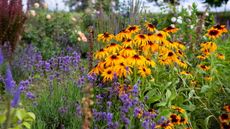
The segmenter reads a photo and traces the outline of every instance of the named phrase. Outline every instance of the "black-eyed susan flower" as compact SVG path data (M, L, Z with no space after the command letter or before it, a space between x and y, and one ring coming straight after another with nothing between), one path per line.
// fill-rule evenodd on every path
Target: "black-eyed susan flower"
M156 63L152 60L150 58L146 58L146 65L151 67L155 67L156 65Z
M172 33L176 33L179 29L175 27L169 26L163 29L165 32Z
M179 122L179 124L188 124L188 120L186 118L182 117L181 118Z
M224 54L218 53L217 56L218 59L222 60L226 59L225 58Z
M185 113L185 110L183 108L176 106L172 105L174 106L171 106L172 109L178 111L180 113Z
M181 117L179 115L175 114L171 114L170 117L170 119L171 123L175 125L176 124L180 124Z
M126 40L131 38L131 34L130 31L129 31L125 29L121 31L115 36L115 40L120 41L118 42L122 42Z
M225 107L224 105L224 109L227 111L225 112L230 112L230 105L226 105Z
M95 74L96 75L101 74L106 67L105 68L105 63L107 62L103 61L101 62L99 62L89 73L90 75Z
M102 74L101 74L103 78L103 82L110 81L112 81L116 74L113 67L109 67L105 69Z
M153 42L149 40L147 44L142 47L142 50L145 52L152 52L150 53L154 52L157 52L159 47L160 46L156 43L153 43Z
M191 76L193 75L189 72L187 71L183 71L179 73L182 75Z
M189 65L185 62L181 60L177 59L175 62L181 67L186 69L188 66Z
M173 46L174 46L178 49L185 50L186 48L184 44L180 42L173 42Z
M208 58L208 56L206 55L198 55L197 58L201 60L204 60Z
M221 125L221 129L230 129L230 125L229 122L222 122Z
M144 26L145 26L148 31L153 32L156 30L156 29L155 25L152 24L148 22L145 22Z
M141 30L139 26L135 25L131 26L129 25L126 30L127 30L132 34L133 34L137 33Z
M161 31L159 31L155 33L156 40L159 41L165 41L168 36L169 38L169 34L167 32Z
M185 54L184 53L182 50L178 49L176 52L176 54L180 57L184 57Z
M226 29L225 25L216 25L211 28L212 29L216 29L222 32L223 33L224 33L228 32L227 27Z
M221 122L225 122L229 120L230 120L230 114L224 113L225 114L221 114L219 117L219 118Z
M108 66L113 66L117 64L119 64L119 63L124 61L123 57L122 57L118 55L114 54L110 56L105 59L105 63L106 61L105 65Z
M127 77L128 74L129 76L132 72L132 71L129 65L126 65L128 64L124 62L120 62L120 63L115 65L114 67L115 71L116 72L118 77Z
M159 64L164 65L168 65L172 64L172 62L166 59L160 59L162 58L158 59Z
M95 53L94 57L97 59L101 60L106 58L109 54L106 50L102 48L103 49L101 49Z
M217 45L213 42L204 42L206 43L202 43L200 44L201 48L200 51L205 55L210 55L210 53L212 53L216 51L217 47Z
M136 54L137 54L137 52L129 46L128 47L124 47L119 53L121 56L125 57L132 56Z
M101 41L105 43L105 42L109 42L113 39L114 35L107 32L106 32L102 34L99 34L97 39L99 40L97 41Z
M143 56L136 54L135 55L128 57L127 60L126 60L129 65L134 66L144 66L146 61L146 60Z
M151 73L151 69L147 67L144 66L140 66L138 69L138 73L144 78L150 75Z
M199 67L199 68L205 71L207 71L212 67L208 66L204 65L205 64L201 64L197 66Z
M110 53L114 54L119 51L120 51L121 47L120 45L115 43L112 43L108 46L107 46L106 50Z
M212 28L208 30L207 34L205 34L208 38L213 39L215 39L221 36L222 33L220 33L222 32L216 29L212 29Z
M133 40L129 38L130 39L126 39L126 40L122 42L122 46L126 47L130 47L133 46Z
M210 76L206 76L203 78L207 81L212 81L213 78Z
M137 34L136 36L135 34L134 40L134 44L137 46L143 46L147 44L148 43L148 39L147 35L143 34Z

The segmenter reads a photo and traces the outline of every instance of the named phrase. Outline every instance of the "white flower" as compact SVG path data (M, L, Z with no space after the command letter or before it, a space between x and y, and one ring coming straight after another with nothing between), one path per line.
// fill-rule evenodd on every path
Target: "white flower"
M160 4L164 2L164 0L158 0L158 4L159 2Z
M46 17L46 19L50 20L52 18L50 14L47 14Z
M177 23L182 24L182 19L177 19Z
M178 19L182 20L182 17L180 16L179 15Z
M190 28L193 29L194 27L194 25L190 25Z
M81 41L81 39L82 38L78 37L78 41Z
M175 25L173 24L169 25L173 28L175 28Z
M34 7L37 8L41 7L40 6L39 3L34 3Z
M209 13L207 12L206 11L205 16L209 16Z
M36 14L35 10L30 10L31 17L32 16L36 16Z
M177 19L174 17L172 17L171 20L172 22L176 22Z

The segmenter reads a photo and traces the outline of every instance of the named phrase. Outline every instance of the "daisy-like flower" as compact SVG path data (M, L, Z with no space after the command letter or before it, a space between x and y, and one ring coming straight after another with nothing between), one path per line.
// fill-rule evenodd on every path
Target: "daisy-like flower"
M131 34L130 31L129 31L125 29L121 31L115 36L115 40L120 41L118 42L122 42L130 38L131 38Z
M115 55L112 55L106 58L105 60L106 64L104 65L109 66L113 66L117 64L119 64L119 63L124 61L123 57L122 57L118 55L114 54Z
M179 115L175 114L171 114L170 117L170 119L171 123L175 125L176 124L180 124L181 117Z
M188 67L188 64L183 61L182 61L178 59L175 61L175 62L181 67L185 69Z
M153 32L156 30L156 29L155 25L152 24L148 22L145 22L144 26L145 26L148 31Z
M176 33L179 29L175 27L171 26L169 26L163 29L165 32L172 33Z
M95 53L94 57L97 59L101 60L106 58L109 54L106 50L102 48L103 49L101 49Z
M126 40L122 42L122 46L126 47L130 47L133 46L133 40L131 39L126 39Z
M181 57L184 57L184 52L179 49L176 51L176 54Z
M176 106L172 105L174 106L171 106L172 109L178 111L178 112L183 114L184 112L185 114L185 110L183 108Z
M162 31L158 31L155 35L157 41L165 41L168 36L169 38L169 34L166 32Z
M230 120L230 114L224 113L225 114L221 114L219 117L220 121L223 122L228 122L226 121Z
M208 56L206 55L198 55L197 58L201 60L204 60L208 58Z
M137 33L141 30L139 26L135 25L131 26L130 25L125 29L127 30L132 34L133 34Z
M92 74L98 75L102 73L105 68L105 62L99 62L89 73L89 75L94 75Z
M124 62L120 62L120 63L114 66L115 72L117 73L118 77L127 77L128 74L129 76L132 72L129 65L128 65Z
M201 51L203 54L208 55L211 53L215 52L217 48L217 45L215 43L211 42L207 42L205 43L201 43L200 47L201 46L200 52Z
M148 58L146 58L146 65L151 67L155 67L156 65L156 63L152 60Z
M101 74L103 78L103 82L110 81L112 81L115 76L116 73L115 72L113 67L108 67L108 68L104 70L102 74Z
M132 66L144 66L146 61L146 59L144 57L137 54L134 55L127 58L127 63Z
M188 120L186 118L182 117L181 118L179 122L179 124L188 124Z
M192 77L192 74L191 73L187 71L188 72L185 71L180 72L181 75L184 75Z
M206 65L201 64L197 66L199 67L199 68L205 71L208 71L211 67L210 66L206 66Z
M170 65L172 62L166 59L160 59L162 58L158 59L159 64L164 65Z
M138 72L142 77L146 78L145 77L150 75L151 73L151 69L147 67L143 66L141 66L138 68Z
M212 81L213 78L209 76L205 76L204 79L207 81Z
M228 32L227 27L226 29L225 25L216 25L211 28L212 29L216 29L220 31L222 32L220 33L224 33Z
M186 48L184 44L179 42L173 42L173 47L174 45L176 49L178 49L185 50Z
M115 43L111 43L110 45L106 47L106 50L110 53L114 54L119 51L120 51L121 47L120 45Z
M216 29L209 29L207 33L208 34L205 34L208 38L213 39L215 39L221 36L222 33L220 33L222 32Z
M107 32L106 32L102 34L99 34L97 40L100 41L105 42L103 43L109 42L113 39L114 35Z
M142 50L145 52L150 52L148 51L153 52L157 52L159 47L160 46L156 43L153 43L153 42L149 40L147 44L142 47Z
M143 46L147 44L148 42L148 37L144 34L139 34L135 36L134 39L134 44L137 46Z
M223 60L225 59L225 56L223 54L219 53L218 52L217 57L218 59Z
M124 57L127 57L132 56L136 54L137 54L136 51L129 46L128 47L124 47L120 52L119 54Z
M221 125L221 129L229 129L230 127L230 123L226 122L222 122Z

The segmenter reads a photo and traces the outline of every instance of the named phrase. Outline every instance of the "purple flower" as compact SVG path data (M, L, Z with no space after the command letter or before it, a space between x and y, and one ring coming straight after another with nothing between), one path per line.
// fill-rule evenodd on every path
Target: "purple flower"
M11 102L11 106L13 107L17 107L18 104L20 100L20 95L21 91L19 86L18 88L13 95L13 100Z
M2 50L0 47L0 66L2 64L4 60Z
M113 115L112 113L107 113L107 118L106 118L108 123L112 123Z
M15 82L14 82L10 67L8 64L6 74L5 84L7 86L5 87L7 92L10 94L14 93L13 92L13 88L15 87Z
M26 95L28 99L34 99L35 97L33 93L31 92L27 92Z

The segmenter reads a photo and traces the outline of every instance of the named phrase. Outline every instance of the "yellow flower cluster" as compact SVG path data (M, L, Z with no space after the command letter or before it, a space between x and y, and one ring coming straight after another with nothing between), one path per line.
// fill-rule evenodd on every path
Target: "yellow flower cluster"
M170 34L178 31L178 28L170 27L165 28L159 32L153 25L148 22L147 21L144 25L146 28L141 29L141 27L137 25L128 26L127 28L119 32L118 34L114 35L107 32L98 35L98 41L110 44L102 48L94 54L95 59L101 61L89 72L92 74L100 75L103 77L103 81L111 81L116 76L122 78L124 78L134 73L139 75L144 78L151 75L151 68L155 67L157 62L161 65L176 65L186 69L187 65L183 60L185 58L184 53L185 47L182 43L176 42L172 42L168 40L170 38Z

